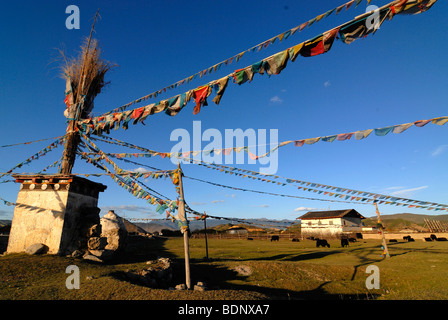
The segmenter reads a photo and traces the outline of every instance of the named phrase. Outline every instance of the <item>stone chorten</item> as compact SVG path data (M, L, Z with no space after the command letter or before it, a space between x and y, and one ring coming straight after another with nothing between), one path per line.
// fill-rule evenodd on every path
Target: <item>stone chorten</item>
M58 174L54 175L13 175L17 182L21 184L16 203L7 249L7 253L20 252L25 252L26 248L36 243L44 244L48 249L47 253L63 255L71 254L73 251L87 247L89 229L100 222L99 214L100 210L97 206L99 193L105 190L107 186L73 175L67 175Z

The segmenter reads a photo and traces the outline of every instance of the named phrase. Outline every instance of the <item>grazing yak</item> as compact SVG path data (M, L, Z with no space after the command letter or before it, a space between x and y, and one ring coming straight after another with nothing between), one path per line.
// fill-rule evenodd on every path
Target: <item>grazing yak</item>
M328 240L322 239L315 239L316 241L316 246L317 248L321 246L323 247L327 246L326 247L330 248L330 244L326 241Z
M272 242L273 241L279 241L279 236L274 236L276 235L272 236L271 237L270 241Z
M409 234L408 236L404 236L403 239L409 242L414 242L415 241Z
M434 241L448 241L445 237L440 237L438 238L435 234L431 234L430 237L431 240Z
M341 238L341 246L344 247L348 247L349 245L349 240L347 239Z
M247 238L247 240L253 240L253 238L249 238L251 237Z

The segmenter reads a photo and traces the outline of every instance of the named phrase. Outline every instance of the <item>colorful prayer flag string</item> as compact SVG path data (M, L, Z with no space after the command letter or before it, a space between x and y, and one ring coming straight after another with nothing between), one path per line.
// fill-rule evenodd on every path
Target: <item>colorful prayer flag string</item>
M396 197L353 189L340 187L283 177L276 175L269 175L254 171L227 166L203 161L190 158L190 155L184 158L182 153L182 156L174 155L177 158L186 160L190 162L210 169L217 170L224 173L269 183L273 183L284 186L288 184L300 184L299 189L310 192L324 193L324 195L334 196L357 201L368 202L373 201L367 197L377 197L380 204L383 203L393 205L408 205L409 208L419 208L436 211L443 210L448 210L448 205L418 200L409 199L400 197ZM424 120L413 122L419 124L420 127L430 122L442 125L448 122L448 117L439 117L429 120ZM140 157L143 154L130 153L126 154L107 154L142 166L144 165L124 158L128 156ZM131 147L130 144L115 139L117 143ZM142 147L132 145L135 149L153 151ZM390 132L395 132L394 130L402 125L391 126L395 128ZM324 188L328 191L316 189L314 188ZM282 178L283 182L277 180ZM171 153L168 157L173 157Z
M14 169L22 167L22 166L30 163L31 161L36 160L45 155L49 152L56 148L64 142L65 138L65 136L63 136L63 138L58 139L38 152L31 156L23 162L19 163L5 173L0 174L0 178L6 175L8 175L12 173Z
M401 1L397 0L383 6L379 13L381 18L379 25L375 28L368 28L365 22L370 13L362 15L342 25L327 31L313 38L282 51L244 68L236 70L232 73L220 79L215 80L184 93L143 107L125 111L116 109L100 116L82 120L77 122L79 129L87 134L92 133L98 135L109 133L112 129L117 130L121 127L127 131L130 121L134 125L147 119L148 116L162 111L171 116L177 115L192 98L195 102L194 114L199 113L202 107L208 105L207 99L214 90L216 95L213 100L218 106L227 86L229 79L240 85L246 82L251 82L256 73L269 76L279 74L287 65L288 61L294 62L298 56L310 57L326 53L330 50L337 35L344 43L349 44L357 39L362 38L377 31L379 26L383 23L386 17L391 18L397 14L418 13L428 10L437 0L415 0ZM306 141L295 141L296 145L307 143L315 143L311 140ZM414 11L420 4L425 4L424 10ZM377 135L382 134L378 130Z
M290 195L276 193L261 191L250 189L235 187L222 184L216 183L201 179L185 176L184 175L185 178L205 183L213 185L219 187L226 188L239 191L243 191L268 195L284 197L310 200L325 201L332 202L353 203L349 201L339 200L333 200L317 198L306 197ZM367 203L363 203L361 204L365 204Z
M129 176L122 177L119 175L125 171L120 168L112 161L84 134L82 134L83 138L97 151L100 153L100 158L92 161L93 162L99 162L104 159L108 163L113 166L115 173L119 173L116 175L104 166L102 166L105 171L109 173L111 178L122 187L124 188L138 198L142 198L148 201L146 202L157 206L155 210L159 213L163 213L164 211L173 212L177 207L177 201L173 200L163 200L152 195L143 189L137 181Z
M112 139L116 142L109 141L104 139L96 138L97 140L109 143L114 143L131 148L137 149L142 151L146 151L146 153L110 153L107 155L112 155L118 158L133 157L149 157L158 155L164 158L178 157L189 158L190 156L194 157L201 153L207 155L212 154L220 155L218 154L228 155L232 152L238 153L242 151L246 152L254 160L266 157L267 156L281 147L288 145L292 143L296 146L300 147L306 145L311 145L321 141L325 142L342 141L350 140L353 136L357 140L361 140L367 138L373 131L376 136L385 136L391 132L397 134L402 133L411 127L411 126L422 127L429 123L433 123L439 125L443 125L448 122L448 115L427 120L419 120L414 122L390 126L382 128L370 129L356 131L349 133L341 133L333 135L297 140L289 140L278 143L275 147L263 154L257 155L250 151L250 147L258 148L265 145L244 146L229 148L198 150L194 150L175 153L167 152L162 152L140 147L108 137L104 135L104 138Z
M165 87L126 104L102 115L106 116L111 113L124 111L130 106L152 98L154 98L168 90L173 89L190 82L198 77L201 78L207 74L210 74L220 69L223 65L227 66L233 62L237 62L247 53L258 51L262 50L275 43L277 39L281 42L282 41L293 35L298 31L300 32L304 29L311 26L312 24L330 16L334 11L338 15L342 9L346 7L346 11L350 8L354 1L352 0L325 12L299 25L260 43L212 66L204 69L196 73ZM355 7L358 6L361 0L357 0ZM370 0L367 1L369 4Z
M4 148L9 147L21 145L26 145L38 142L44 141L51 140L51 139L58 140L65 137L65 135L63 136L61 136L50 138L41 139L32 141L25 142L12 144L6 145L4 145L0 146L0 148Z

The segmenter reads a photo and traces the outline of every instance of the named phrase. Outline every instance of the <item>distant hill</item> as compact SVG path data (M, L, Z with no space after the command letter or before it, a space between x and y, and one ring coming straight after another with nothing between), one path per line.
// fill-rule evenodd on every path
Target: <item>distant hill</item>
M11 226L12 222L12 220L0 220L0 226Z
M448 214L434 215L418 214L404 213L401 213L397 214L381 214L381 216L382 220L387 219L400 219L407 220L414 223L423 225L425 223L424 219L426 219L442 221L448 222ZM376 216L371 216L373 217L368 217L371 219L376 219Z
M123 218L121 218L123 222L125 225L127 232L134 233L145 233L149 231L147 231L135 224Z
M408 230L421 231L426 231L425 227L425 219L433 220L437 220L443 222L448 222L448 215L429 215L421 214L401 213L399 214L382 214L381 218L387 230L392 231ZM377 222L377 217L375 216L363 220L363 223L367 226L376 226Z
M262 219L245 219L248 226L255 227L268 228L273 227L271 228L285 229L292 224L296 222L296 220L269 220L261 218ZM165 229L174 230L178 230L177 222L171 222L170 220L162 221L158 220L160 221L148 223L133 223L146 231L151 233L156 231L160 232L160 230ZM206 221L207 229L215 228L219 226L227 225L231 226L241 224L237 221L231 221L222 219L207 219ZM200 220L198 221L192 220L194 221L190 221L190 227L191 231L195 231L204 229L204 221Z

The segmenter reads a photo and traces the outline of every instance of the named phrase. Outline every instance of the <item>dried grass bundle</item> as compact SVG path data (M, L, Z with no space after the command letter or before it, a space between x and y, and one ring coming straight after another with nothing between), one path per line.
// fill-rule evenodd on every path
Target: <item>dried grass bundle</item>
M78 119L83 118L87 118L93 108L93 100L109 82L105 82L105 74L110 70L116 66L116 65L101 59L101 50L96 39L91 40L87 39L83 42L79 55L75 58L67 59L61 51L65 63L62 67L62 78L66 80L66 94L72 93L70 104L73 110L68 110L69 117ZM79 104L81 110L76 110Z

